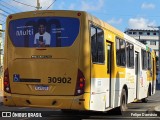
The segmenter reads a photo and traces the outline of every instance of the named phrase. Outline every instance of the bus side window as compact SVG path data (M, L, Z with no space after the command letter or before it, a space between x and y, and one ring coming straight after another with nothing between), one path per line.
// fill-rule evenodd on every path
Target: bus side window
M148 60L147 56L147 52L146 51L142 49L142 69L144 70L148 69L147 68L148 63L147 58Z
M104 33L102 29L92 26L91 27L91 34L90 32L91 36L90 34L91 38L91 46L92 60L93 63L104 63Z
M104 63L104 39L103 30L99 29L97 29L97 38L98 50L97 48L98 54L98 63Z
M91 48L92 58L92 62L96 62L97 60L96 46L96 28L92 27L91 27L91 34L90 32L91 36Z
M120 66L126 66L126 51L125 46L126 48L125 41L124 40L117 38L116 39L116 57L117 65Z
M149 52L147 52L148 56L148 70L151 70L152 69L151 58L151 53Z
M132 68L134 68L134 45L128 42L126 42L126 49L127 57L126 55L127 59L127 67Z

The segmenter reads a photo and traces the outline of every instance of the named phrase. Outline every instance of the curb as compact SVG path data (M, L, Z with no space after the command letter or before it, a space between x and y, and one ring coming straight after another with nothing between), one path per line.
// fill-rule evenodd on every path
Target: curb
M160 106L156 106L154 109L154 111L160 118Z
M0 105L3 105L3 96L0 95Z
M154 108L155 112L156 112L160 113L160 106L157 106Z
M0 92L0 105L3 105L3 93L1 89Z

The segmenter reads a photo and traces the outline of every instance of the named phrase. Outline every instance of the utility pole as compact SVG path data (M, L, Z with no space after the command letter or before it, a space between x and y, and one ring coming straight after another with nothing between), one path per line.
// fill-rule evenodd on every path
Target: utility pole
M42 7L41 8L39 0L37 0L37 7L36 5L37 10L40 10Z

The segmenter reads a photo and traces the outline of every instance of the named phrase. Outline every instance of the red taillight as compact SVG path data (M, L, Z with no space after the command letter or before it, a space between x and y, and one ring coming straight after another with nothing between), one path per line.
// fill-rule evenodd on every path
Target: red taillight
M12 19L13 16L11 15L10 14L9 19Z
M79 85L80 88L83 88L84 86L83 82L82 84L81 82Z
M4 86L7 86L8 84L8 82L4 81Z
M4 91L8 93L12 92L11 91L10 88L9 77L9 73L7 68L4 73Z
M78 69L77 82L75 91L75 95L80 95L84 94L85 82L85 78L82 72Z
M12 19L13 16L11 15L9 15L9 19Z
M78 11L77 16L81 16L81 13L79 12Z

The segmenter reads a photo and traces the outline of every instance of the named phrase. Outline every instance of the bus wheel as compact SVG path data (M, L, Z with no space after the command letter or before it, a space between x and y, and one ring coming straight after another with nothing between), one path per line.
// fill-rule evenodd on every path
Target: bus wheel
M147 97L140 100L144 103L147 103L148 101L149 91L148 89Z
M143 103L147 103L148 102L148 98L144 98L141 100Z
M127 90L123 89L121 94L120 105L120 106L116 108L116 112L119 114L123 114L124 113L122 112L127 110L127 100L126 91Z
M121 99L121 103L120 107L121 111L126 111L127 109L127 98L125 89L122 90Z

